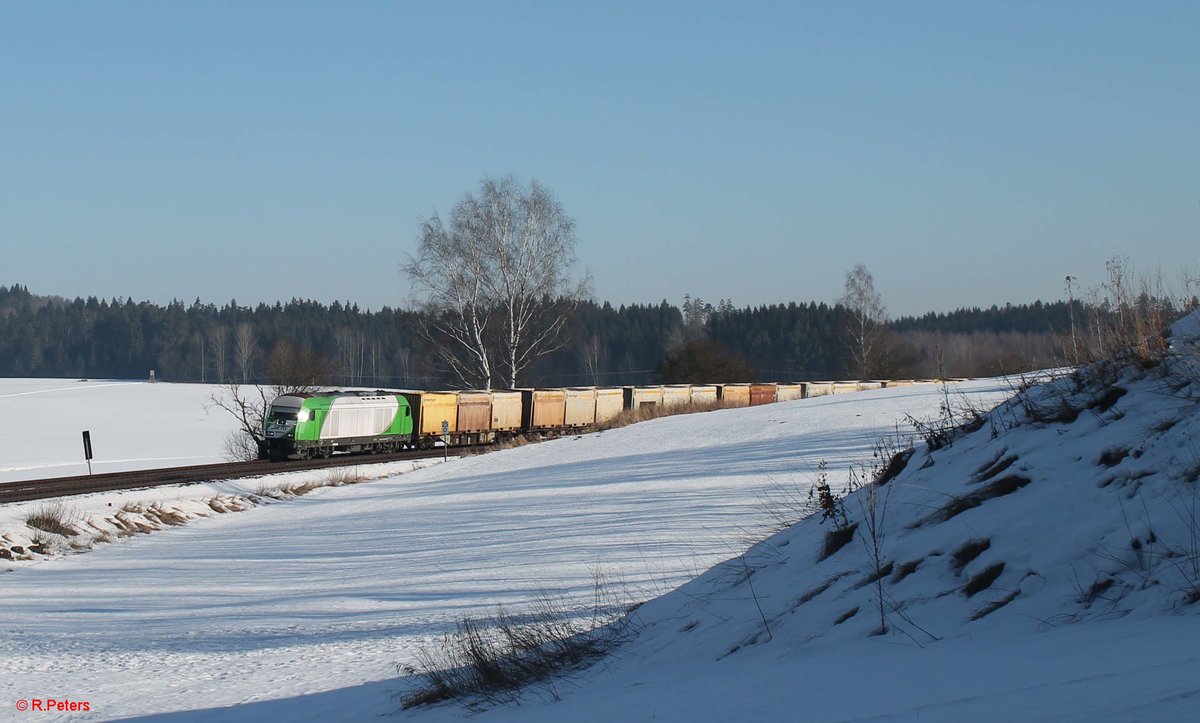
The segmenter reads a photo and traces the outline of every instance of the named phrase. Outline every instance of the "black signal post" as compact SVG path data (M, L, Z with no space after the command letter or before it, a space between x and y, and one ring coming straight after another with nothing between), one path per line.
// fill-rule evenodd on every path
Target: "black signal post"
M93 455L90 435L90 431L86 430L82 432L85 457L87 461L90 477L92 474L92 467L91 462Z

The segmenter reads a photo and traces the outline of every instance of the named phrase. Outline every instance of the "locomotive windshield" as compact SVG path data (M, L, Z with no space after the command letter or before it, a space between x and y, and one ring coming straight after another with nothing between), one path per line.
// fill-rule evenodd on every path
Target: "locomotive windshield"
M278 421L296 421L298 418L298 412L294 410L289 410L277 408L273 408L271 416L271 419Z

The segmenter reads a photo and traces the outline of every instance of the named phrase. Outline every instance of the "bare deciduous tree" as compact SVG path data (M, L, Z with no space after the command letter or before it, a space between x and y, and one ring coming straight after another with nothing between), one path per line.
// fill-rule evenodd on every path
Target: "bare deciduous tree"
M237 428L224 442L225 455L232 461L252 459L265 453L265 420L270 408L270 403L278 396L309 393L319 390L333 376L333 366L328 359L310 349L299 349L287 342L280 342L273 349L268 362L268 372L273 384L268 386L230 381L209 397L209 406L221 409L232 415L237 423Z
M580 346L579 353L585 374L593 386L599 386L604 352L599 336L592 335Z
M235 332L235 346L234 351L241 377L242 384L248 382L253 372L254 359L256 352L256 340L253 325L248 322L243 322L237 325Z
M409 258L403 269L429 314L428 336L437 344L441 358L465 385L490 388L494 381L515 388L522 372L538 357L559 349L562 326L587 292L588 278L573 278L575 226L551 192L535 180L525 187L511 176L501 179L484 178L477 193L467 193L451 211L447 223L437 214L421 222L418 254Z
M887 320L886 311L879 294L874 288L872 276L864 264L859 263L846 273L843 294L838 301L848 312L847 336L847 345L855 370L861 379L867 379L880 373L879 364L881 341Z
M226 330L224 326L218 324L210 329L208 333L209 342L212 349L215 376L217 383L225 383L228 379L226 360L228 355Z

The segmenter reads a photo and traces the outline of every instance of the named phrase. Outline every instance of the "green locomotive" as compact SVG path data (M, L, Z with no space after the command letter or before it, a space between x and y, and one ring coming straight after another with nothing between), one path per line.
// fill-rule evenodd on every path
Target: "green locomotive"
M413 444L413 410L408 398L402 394L377 391L373 392L339 392L287 395L273 399L265 420L262 455L273 460L326 457L337 451L362 452L380 452L395 451Z

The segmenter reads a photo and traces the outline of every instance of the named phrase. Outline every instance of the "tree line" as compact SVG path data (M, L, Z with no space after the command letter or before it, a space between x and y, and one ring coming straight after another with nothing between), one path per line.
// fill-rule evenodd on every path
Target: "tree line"
M419 223L417 252L402 265L413 292L411 309L364 310L351 303L300 300L252 306L174 301L164 306L122 298L60 298L34 295L24 286L0 287L0 376L138 378L154 373L162 380L224 384L267 384L284 387L349 386L423 389L891 378L999 375L1082 363L1131 345L1154 345L1162 327L1186 304L1171 300L1159 279L1133 279L1127 259L1109 259L1106 282L1084 302L1076 299L1073 276L1066 279L1067 301L998 306L891 319L866 267L859 263L846 273L842 296L836 301L737 307L726 298L715 305L687 294L681 303L614 305L590 300L590 277L575 274L575 224L547 186L510 177L485 178L442 217L437 211ZM1200 285L1195 277L1186 277L1188 290Z
M181 382L270 382L283 357L310 356L325 384L403 388L455 388L463 384L424 332L427 311L384 308L373 312L350 303L297 300L252 306L173 301L165 305L127 299L65 298L36 295L20 284L0 288L0 377L145 378L153 368L158 379ZM740 307L727 300L714 305L688 296L680 303L615 305L581 300L564 322L559 347L532 362L517 380L519 384L552 386L633 384L680 381L749 380L775 381L860 377L847 334L853 313L842 303L809 302ZM884 322L877 377L977 376L1045 368L1070 361L1063 354L1074 321L1076 333L1085 336L1094 325L1091 307L1077 300L974 308Z

